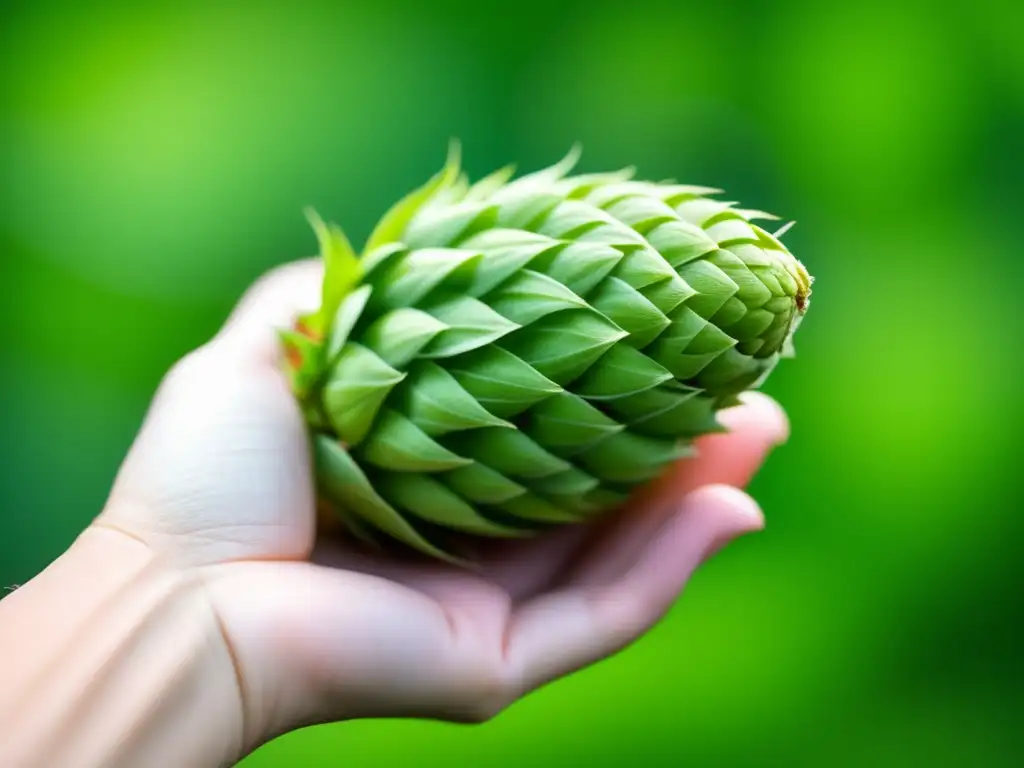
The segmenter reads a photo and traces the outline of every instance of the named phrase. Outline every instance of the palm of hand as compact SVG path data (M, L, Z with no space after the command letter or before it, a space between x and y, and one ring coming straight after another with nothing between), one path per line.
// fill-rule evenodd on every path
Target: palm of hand
M321 268L313 262L282 269L252 290L219 336L176 366L162 385L141 434L124 464L101 522L140 539L180 567L200 574L237 662L248 741L255 742L298 725L348 717L419 716L474 722L491 716L523 694L623 648L659 620L698 564L726 541L761 524L758 508L744 494L716 484L744 485L786 428L777 409L761 399L730 414L732 433L704 440L701 459L680 467L622 512L597 526L568 528L534 540L498 546L483 555L477 573L437 564L367 553L338 542L318 546L307 439L302 417L277 367L274 330L316 302Z

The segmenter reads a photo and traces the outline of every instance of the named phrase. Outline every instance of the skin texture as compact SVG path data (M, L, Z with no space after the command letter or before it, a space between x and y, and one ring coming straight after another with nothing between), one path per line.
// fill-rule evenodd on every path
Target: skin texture
M82 680L120 674L123 684L142 686L139 695L90 700L72 684L52 687L68 716L47 718L59 703L39 693L19 717L33 726L10 730L19 764L134 764L133 759L200 766L229 763L276 735L310 724L364 717L423 717L470 723L490 719L527 693L623 649L654 626L676 600L695 568L730 541L764 525L757 504L742 491L773 446L787 439L789 425L778 405L759 394L721 416L732 431L700 440L700 458L681 463L617 514L594 526L563 529L545 537L482 548L480 572L470 573L433 562L367 554L340 542L318 543L307 439L301 415L279 369L276 330L318 303L322 266L313 260L280 268L253 286L216 337L177 364L166 377L98 520L52 568L0 604L0 682L0 713L24 700L27 689L59 671L52 659L84 669ZM93 722L113 735L93 738L95 762L61 763L52 744L90 735L74 717L74 701L97 708ZM118 632L156 638L149 666L175 665L176 674L140 674L139 660L123 655L104 659L102 648L119 648ZM57 603L87 574L77 610L60 613ZM87 661L78 653L85 626L102 639ZM145 610L117 612L119 596L127 590ZM53 638L43 650L22 628L34 626ZM6 670L13 658L27 659L24 675ZM202 686L181 685L201 672Z

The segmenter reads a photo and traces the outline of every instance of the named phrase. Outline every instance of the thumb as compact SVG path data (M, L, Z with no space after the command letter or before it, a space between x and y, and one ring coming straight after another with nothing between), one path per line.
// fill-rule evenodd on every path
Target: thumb
M252 285L239 302L219 332L210 343L220 354L261 365L274 366L280 355L280 344L276 333L291 326L299 315L315 310L319 306L323 273L323 262L317 258L293 262L272 270Z

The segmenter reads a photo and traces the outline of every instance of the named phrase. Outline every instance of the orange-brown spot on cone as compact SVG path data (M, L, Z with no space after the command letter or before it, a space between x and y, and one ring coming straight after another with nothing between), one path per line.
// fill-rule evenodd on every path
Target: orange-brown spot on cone
M295 329L297 332L315 342L320 342L322 339L322 335L318 333L302 320L299 320L296 324Z
M299 349L294 346L288 345L285 349L285 360L290 367L294 369L299 369L301 366L303 361L303 357Z

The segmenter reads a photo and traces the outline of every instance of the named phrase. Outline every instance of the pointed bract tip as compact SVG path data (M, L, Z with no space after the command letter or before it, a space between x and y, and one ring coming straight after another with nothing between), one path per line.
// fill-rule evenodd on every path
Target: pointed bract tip
M462 151L461 140L456 137L449 138L445 167L446 169L453 168L457 169L461 168Z
M305 217L315 234L319 245L321 257L326 257L328 251L330 247L331 235L330 228L313 206L307 206L304 210Z
M310 225L316 230L326 228L326 224L315 208L312 205L304 207L303 211L304 215Z
M571 172L578 163L582 155L583 148L581 142L578 141L573 143L565 156L551 168L558 177L563 177Z
M796 221L790 221L785 224L773 233L773 237L780 238L792 228L796 223Z

